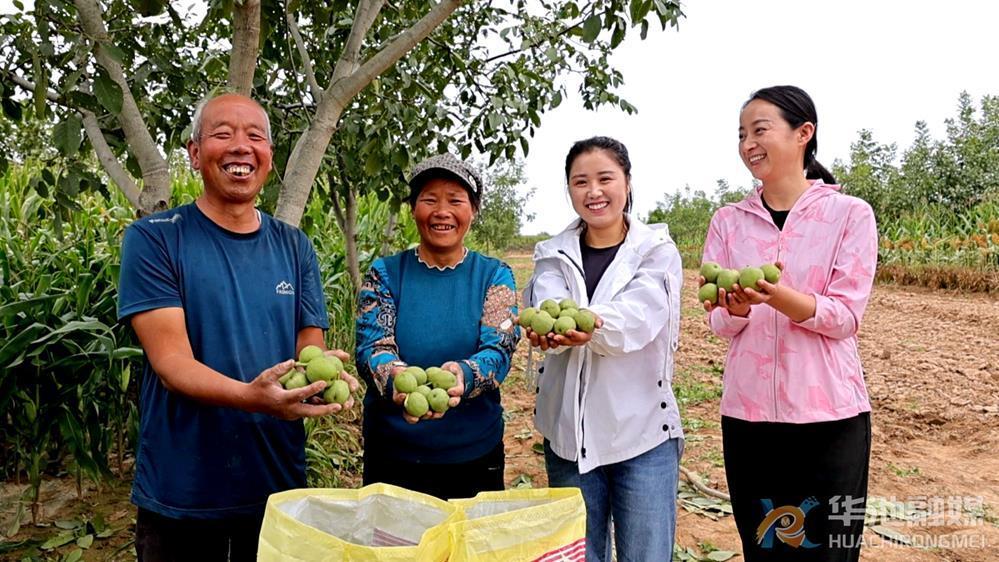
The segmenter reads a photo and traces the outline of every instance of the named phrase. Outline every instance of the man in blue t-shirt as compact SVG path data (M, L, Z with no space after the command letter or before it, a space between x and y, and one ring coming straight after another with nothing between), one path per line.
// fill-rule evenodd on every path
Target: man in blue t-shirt
M352 406L353 399L343 406L314 403L308 399L326 387L323 381L295 390L284 390L277 379L292 368L299 351L308 344L325 348L323 331L329 327L316 254L304 233L254 209L255 200L272 168L272 146L268 118L262 107L248 97L226 94L205 101L196 109L188 150L193 168L201 172L205 192L193 203L150 216L134 223L125 232L119 291L119 320L131 322L147 358L140 390L140 433L131 501L137 505L136 544L139 560L254 560L266 499L271 493L305 486L304 417L328 415ZM357 381L342 373L354 391ZM347 359L347 355L338 350L326 352Z

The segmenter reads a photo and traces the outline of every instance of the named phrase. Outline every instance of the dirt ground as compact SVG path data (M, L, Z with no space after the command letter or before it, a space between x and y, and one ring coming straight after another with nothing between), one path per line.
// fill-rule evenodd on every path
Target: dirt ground
M869 494L872 505L895 501L896 517L869 524L861 560L885 562L938 561L982 562L999 560L999 298L980 294L957 294L878 284L874 290L860 334L860 348L873 405L873 443ZM682 403L687 444L683 465L715 489L726 490L720 438L718 403L726 343L710 334L694 293L694 272L689 271L684 285L681 345L677 359L674 388ZM7 542L58 534L54 521L80 521L100 513L112 537L95 541L82 560L130 560L134 508L127 502L129 483L108 484L100 491L86 485L83 500L76 498L75 482L68 478L46 482L43 491L45 528L26 525ZM504 389L508 486L546 486L540 435L533 429L534 388L525 373L527 352L522 342ZM736 528L723 503L702 501L684 485L685 497L677 525L678 544L700 555L716 550L741 552ZM530 274L530 255L508 256L521 287ZM24 486L0 485L0 506L8 506ZM9 512L0 511L0 536L9 536ZM21 560L19 556L0 545L0 560ZM48 552L46 559L57 560L70 546ZM886 539L892 533L910 546ZM892 509L873 510L885 516Z

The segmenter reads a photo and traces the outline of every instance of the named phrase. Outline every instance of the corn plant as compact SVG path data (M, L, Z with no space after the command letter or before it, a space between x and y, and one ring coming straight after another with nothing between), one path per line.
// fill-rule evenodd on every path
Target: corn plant
M128 397L132 388L130 359L141 354L123 327L116 324L116 289L121 231L131 218L128 210L97 195L81 196L79 208L71 213L40 197L30 185L32 175L23 169L12 169L0 178L0 240L5 250L0 257L0 418L4 421L0 430L0 470L5 478L27 478L26 500L30 503L33 520L38 519L38 492L44 473L69 466L76 475L78 493L82 493L82 477L98 480L111 474L108 460L114 450L119 468L127 447L126 440L137 422L134 401Z

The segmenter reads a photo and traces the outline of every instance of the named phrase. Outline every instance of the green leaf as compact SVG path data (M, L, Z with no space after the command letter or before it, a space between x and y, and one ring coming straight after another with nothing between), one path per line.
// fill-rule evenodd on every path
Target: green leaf
M593 15L586 19L583 25L583 29L582 40L587 43L592 43L598 37L602 27L601 20L599 15Z
M50 538L43 542L39 547L43 550L49 550L63 546L74 541L75 535L71 532L63 532Z
M135 357L140 357L144 354L142 348L132 347L121 347L114 350L111 357L113 360L127 359Z
M83 553L82 549L75 549L68 554L67 554L63 560L63 562L77 562L82 559Z
M57 520L54 524L57 528L65 530L72 530L78 528L83 524L77 520Z
M89 320L85 321L73 321L69 322L57 329L51 331L44 336L33 341L32 344L35 345L45 342L56 336L64 335L68 333L77 332L110 332L108 326L103 323L96 320Z
M122 369L119 389L123 393L127 392L128 387L130 380L130 365L127 365Z
M109 43L103 43L101 46L108 55L120 65L125 65L125 52L113 44Z
M22 107L20 103L10 98L4 98L0 103L2 106L4 114L13 121L20 121L22 117Z
M652 2L649 0L632 0L630 6L630 12L631 20L633 24L644 20L652 6Z
M612 36L610 45L612 49L617 48L624 39L626 34L626 27L623 25L617 25L614 30Z
M369 154L365 162L365 173L369 175L376 175L381 169L382 163L381 154L376 151L369 152Z
M80 548L84 549L88 549L92 545L95 538L93 534L87 534L77 539L76 543Z
M12 317L20 312L25 311L42 304L55 299L59 295L53 294L47 294L41 296L25 299L0 306L0 320L8 317Z
M119 114L122 108L123 100L123 95L119 86L105 73L101 71L95 79L94 92L98 100L103 107L111 113L115 115Z
M74 113L53 127L53 138L55 146L64 157L73 157L78 151L82 141L82 119Z
M74 90L66 96L74 107L91 110L93 112L97 113L101 111L101 106L96 97L78 90Z
M717 550L708 554L706 558L711 561L716 562L724 562L731 559L737 555L737 553L730 551Z

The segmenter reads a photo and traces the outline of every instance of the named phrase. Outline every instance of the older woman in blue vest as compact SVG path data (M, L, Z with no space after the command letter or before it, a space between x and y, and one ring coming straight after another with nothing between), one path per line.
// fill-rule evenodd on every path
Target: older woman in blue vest
M475 496L479 491L504 489L503 423L499 387L509 371L512 355L520 335L510 316L516 313L515 283L511 268L501 261L467 249L464 241L482 197L482 182L473 167L451 155L443 153L418 164L411 174L409 203L421 238L418 247L376 260L365 277L359 297L356 357L359 372L369 385L364 402L364 483L386 482L446 499ZM394 379L409 366L440 367L456 375L456 385L448 390L450 407L444 414L429 413L418 419L408 414L403 406L407 394L395 390Z

